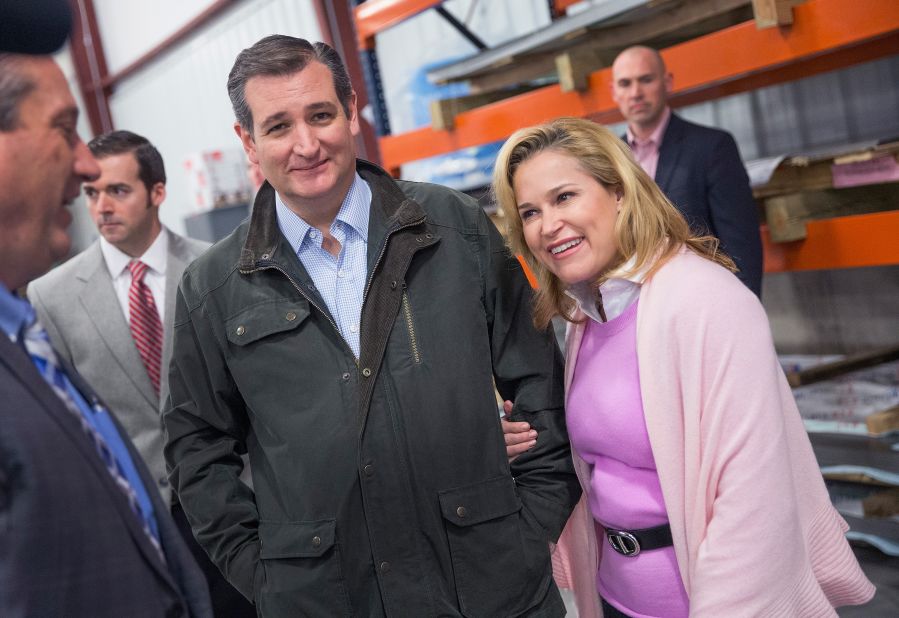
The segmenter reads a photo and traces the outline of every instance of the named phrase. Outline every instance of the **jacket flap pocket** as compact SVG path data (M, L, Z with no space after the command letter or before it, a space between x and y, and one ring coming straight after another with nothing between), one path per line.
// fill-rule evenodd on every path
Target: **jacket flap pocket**
M265 559L299 558L308 557L319 557L334 545L336 521L335 519L304 522L274 522L260 521L258 530L260 542L260 558Z
M294 329L308 317L310 312L308 303L295 301L277 301L258 304L250 307L225 321L227 339L232 343L241 346L257 341L269 335Z
M522 507L516 492L513 479L508 475L497 478L458 488L439 492L442 515L448 521L458 526L466 527L515 513Z

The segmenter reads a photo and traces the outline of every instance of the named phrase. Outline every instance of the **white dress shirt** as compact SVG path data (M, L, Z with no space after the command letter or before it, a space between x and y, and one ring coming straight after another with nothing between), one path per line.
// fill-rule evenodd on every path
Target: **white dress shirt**
M161 321L164 325L165 297L165 275L168 253L168 231L163 227L155 240L140 258L132 258L101 237L100 245L103 256L113 282L113 286L126 320L130 325L129 298L129 291L132 277L128 265L133 259L137 259L147 264L148 268L144 276L144 281L150 289Z
M618 268L610 276L599 288L606 320L612 320L619 316L638 298L647 267L640 271L628 276L624 276L624 272L634 267L637 258L633 257L624 264ZM576 301L579 309L596 322L604 322L596 306L595 283L587 282L582 282L569 286L565 293Z

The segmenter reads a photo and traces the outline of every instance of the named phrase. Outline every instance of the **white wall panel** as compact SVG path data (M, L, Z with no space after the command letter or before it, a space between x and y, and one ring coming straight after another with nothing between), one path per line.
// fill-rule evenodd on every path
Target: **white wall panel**
M188 197L188 178L182 163L190 153L213 149L241 147L232 127L234 119L226 89L227 76L237 54L264 36L277 33L317 40L321 37L313 6L309 0L249 0L238 5L119 86L110 101L115 128L132 130L145 136L158 147L166 163L168 196L161 209L161 220L179 234L184 232L183 217L195 211Z
M88 212L85 198L82 192L69 208L73 217L73 221L68 230L72 240L71 255L77 254L95 240L98 235L96 227L90 217ZM89 121L85 112L85 107L81 92L79 87L74 64L69 47L67 44L61 51L54 55L54 59L59 65L69 83L69 87L81 112L78 119L77 128L79 134L86 143L91 137Z
M213 4L215 0L154 0L150 2L143 2L131 0L93 0L98 25L103 41L103 45L109 71L113 75L155 47Z

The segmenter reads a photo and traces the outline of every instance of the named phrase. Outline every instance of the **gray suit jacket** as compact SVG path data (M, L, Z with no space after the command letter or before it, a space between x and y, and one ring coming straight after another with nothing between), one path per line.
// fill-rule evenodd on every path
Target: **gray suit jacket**
M34 616L89 616L99 618L158 618L162 616L211 618L212 612L205 580L160 497L150 492L166 560L165 564L149 542L128 503L75 418L44 381L24 351L0 332L0 617L23 618ZM145 484L153 483L133 449L130 453ZM90 399L93 391L71 371L72 382Z
M168 505L171 495L163 454L164 442L159 408L168 396L168 366L171 354L172 323L177 288L184 268L209 247L208 243L185 238L164 229L162 233L168 234L168 251L166 279L163 361L159 396L155 393L132 338L129 327L119 303L98 240L85 251L28 285L28 296L60 357L73 366L114 413L150 470L155 483Z

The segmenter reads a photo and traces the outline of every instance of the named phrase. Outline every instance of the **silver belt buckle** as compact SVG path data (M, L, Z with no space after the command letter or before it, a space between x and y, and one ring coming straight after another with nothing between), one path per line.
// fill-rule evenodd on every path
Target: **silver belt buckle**
M641 548L639 543L635 536L628 532L616 530L608 529L606 535L609 543L615 551L624 556L629 557L637 556L640 552Z

